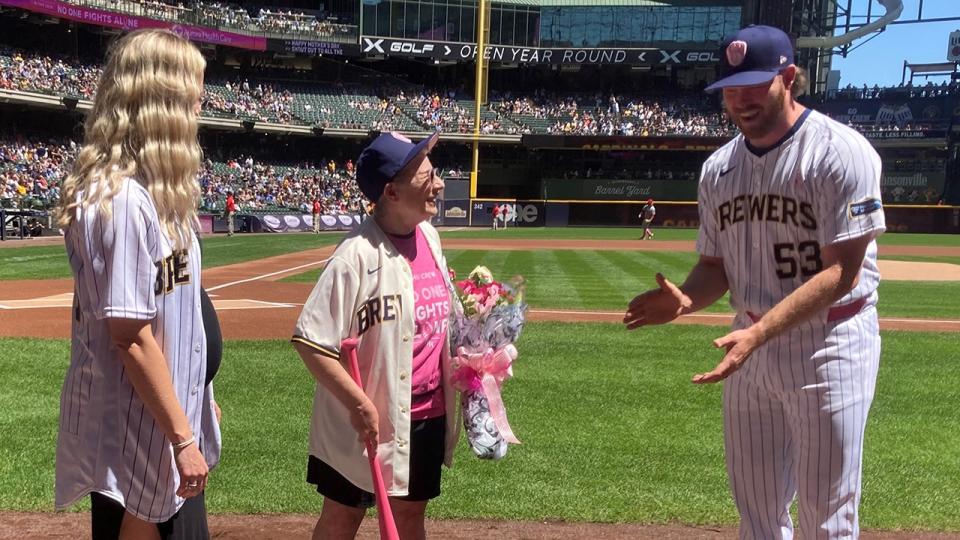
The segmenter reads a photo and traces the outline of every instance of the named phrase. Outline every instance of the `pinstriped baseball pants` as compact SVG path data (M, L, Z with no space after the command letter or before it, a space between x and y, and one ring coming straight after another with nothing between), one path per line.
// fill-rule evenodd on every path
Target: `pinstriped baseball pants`
M858 510L860 499L863 440L867 417L874 394L880 351L880 339L876 310L871 305L855 316L836 323L810 322L762 346L725 384L723 398L726 460L732 494L741 518L740 539L791 539L795 536L789 509L795 497L798 503L799 539L855 539L859 537Z

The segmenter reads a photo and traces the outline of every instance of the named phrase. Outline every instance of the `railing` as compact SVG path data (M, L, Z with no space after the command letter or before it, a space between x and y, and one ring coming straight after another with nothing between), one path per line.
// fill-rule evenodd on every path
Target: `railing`
M159 2L141 2L130 0L65 0L69 3L113 12L182 24L211 28L256 37L349 43L357 43L359 39L359 26L322 21L313 16L308 15L282 16L270 21L272 27L265 27L264 22L253 17L243 8L216 3L212 5L196 4L196 8L171 5ZM300 28L295 24L308 24L311 28ZM280 27L289 23L290 27Z

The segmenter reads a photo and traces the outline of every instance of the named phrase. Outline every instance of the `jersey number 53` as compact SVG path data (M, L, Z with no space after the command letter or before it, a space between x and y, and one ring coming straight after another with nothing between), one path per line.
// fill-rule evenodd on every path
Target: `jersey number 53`
M774 256L777 262L777 276L783 279L795 278L799 272L804 277L810 277L820 272L823 268L819 244L814 241L805 241L797 244L791 243L780 243L774 244Z

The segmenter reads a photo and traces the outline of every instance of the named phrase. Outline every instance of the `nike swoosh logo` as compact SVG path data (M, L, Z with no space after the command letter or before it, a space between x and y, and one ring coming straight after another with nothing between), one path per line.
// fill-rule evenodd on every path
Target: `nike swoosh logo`
M370 269L367 271L368 275L371 275L379 271L382 266L379 266L379 267L372 269Z
M722 177L726 175L735 169L736 168L735 166L723 171L722 170L719 174L719 177Z

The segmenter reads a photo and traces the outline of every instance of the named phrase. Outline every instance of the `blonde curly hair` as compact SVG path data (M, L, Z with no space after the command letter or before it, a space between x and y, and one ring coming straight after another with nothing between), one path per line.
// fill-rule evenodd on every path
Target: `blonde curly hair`
M197 116L206 62L197 48L187 40L167 30L148 29L135 31L118 40L111 48L95 95L93 107L86 117L84 144L62 187L59 218L59 225L66 231L74 221L76 208L99 203L101 211L109 216L111 199L121 190L124 179L128 177L140 183L151 195L162 227L176 249L186 249L197 222L197 208L200 192L197 176L201 165L202 153L197 140Z

